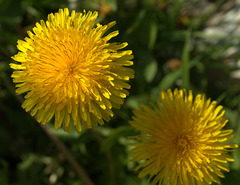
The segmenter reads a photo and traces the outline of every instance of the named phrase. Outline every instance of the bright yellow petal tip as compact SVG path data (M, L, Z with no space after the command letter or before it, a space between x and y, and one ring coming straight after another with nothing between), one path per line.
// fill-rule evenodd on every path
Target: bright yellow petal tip
M71 132L71 121L78 132L81 132L82 125L86 128L90 128L99 124L103 125L104 121L109 121L113 115L112 107L119 108L126 96L130 87L126 82L130 79L134 77L134 71L124 66L130 66L134 63L130 60L134 57L131 50L122 51L121 49L127 46L127 43L109 43L110 38L117 36L119 31L115 31L106 35L106 33L116 22L112 22L107 25L96 24L98 13L89 11L90 12L77 13L73 10L70 15L68 8L65 8L54 14L49 14L46 22L41 20L33 29L33 31L28 31L29 37L26 37L24 41L19 40L17 46L19 50L18 54L12 57L19 64L13 63L9 65L15 70L12 75L13 83L18 83L16 93L19 94L26 93L24 102L22 106L26 111L31 111L32 116L37 115L38 122L45 124L55 117L55 130L63 126L64 131Z
M160 94L161 99L157 101L157 105L150 107L142 104L142 109L137 109L134 113L133 119L129 124L147 134L134 137L141 143L132 143L131 145L135 146L131 151L132 161L141 162L136 168L136 170L141 169L138 177L142 177L149 175L149 179L153 179L151 185L160 184L165 185L168 183L171 185L207 185L213 182L220 184L219 177L225 177L221 170L228 171L227 162L234 162L234 158L226 153L239 146L235 144L223 143L223 141L227 141L233 138L231 134L232 130L222 130L228 121L222 110L222 106L217 106L215 101L205 100L204 96L199 94L194 99L191 90L187 94L186 90L179 90L175 89L174 91L168 90L167 92L163 91Z

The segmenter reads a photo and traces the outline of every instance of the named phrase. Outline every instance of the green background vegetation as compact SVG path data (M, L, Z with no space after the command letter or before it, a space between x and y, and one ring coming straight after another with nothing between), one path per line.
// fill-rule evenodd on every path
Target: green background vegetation
M130 82L132 86L129 96L120 110L114 109L115 117L103 126L99 126L91 130L85 130L80 134L75 132L68 134L61 130L55 131L51 122L46 125L48 131L58 138L70 151L96 185L148 185L147 178L139 179L133 169L136 164L130 161L129 152L130 148L127 144L131 140L127 137L139 133L129 126L128 122L131 118L133 110L139 107L139 103L148 103L159 97L160 90L179 88L192 89L194 94L203 93L223 106L230 123L225 127L234 129L235 139L230 142L240 144L240 79L231 77L232 72L240 68L237 63L240 56L240 52L229 56L223 54L231 47L239 48L240 37L231 35L223 37L215 35L208 37L203 31L209 18L215 15L219 9L227 1L210 1L214 8L209 11L196 15L191 14L199 7L187 8L189 1L171 0L82 0L0 0L0 143L0 185L43 185L47 184L62 185L83 185L83 183L57 146L43 131L39 126L22 108L17 98L12 94L13 86L11 76L12 71L8 65L12 61L11 56L17 53L16 43L18 39L25 39L27 30L31 30L41 19L46 20L48 14L66 7L77 11L88 10L96 10L100 12L98 21L104 25L116 19L117 25L110 30L119 30L120 34L111 41L122 42L126 41L130 44L127 48L133 50L134 60L135 79ZM240 156L239 149L231 153L235 157L235 162L229 164L231 171L225 174L226 178L220 181L225 185L238 185L240 181Z

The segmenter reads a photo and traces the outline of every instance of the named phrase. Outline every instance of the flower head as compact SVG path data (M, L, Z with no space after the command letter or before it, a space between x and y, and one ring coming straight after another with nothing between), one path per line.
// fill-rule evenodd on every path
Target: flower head
M86 128L90 128L98 124L102 124L113 116L112 107L119 108L128 93L130 86L127 81L135 76L133 70L126 67L134 64L130 60L133 58L131 50L119 51L123 48L127 46L127 43L108 43L110 39L118 34L118 30L107 34L106 33L116 22L112 22L106 25L97 24L95 25L98 13L89 11L90 12L77 13L73 10L70 14L67 8L63 10L61 8L58 13L48 15L48 20L45 22L41 20L33 29L33 32L27 31L29 37L26 37L24 41L19 40L17 46L20 51L16 55L12 57L18 64L11 63L10 66L15 70L12 75L13 81L17 84L16 94L26 93L24 102L21 106L27 111L31 111L32 116L37 115L37 121L46 124L53 116L55 119L55 129L61 128L62 124L65 131L71 132L71 122L73 123L77 131L81 132L81 123Z
M152 108L142 104L142 110L135 110L133 119L129 124L147 134L134 137L141 141L140 143L133 143L134 147L130 153L134 161L144 161L137 166L136 170L142 168L138 177L143 177L149 174L149 179L153 178L152 185L159 183L165 185L168 181L170 185L198 185L211 184L213 181L220 184L219 177L225 177L221 170L230 171L226 164L228 162L233 162L234 160L227 152L238 145L222 143L233 138L230 134L233 130L222 130L228 121L222 110L222 106L217 106L215 101L205 100L204 96L198 95L194 99L191 91L187 94L186 90L179 90L175 89L173 93L171 90L160 92L161 99L157 101L157 105Z

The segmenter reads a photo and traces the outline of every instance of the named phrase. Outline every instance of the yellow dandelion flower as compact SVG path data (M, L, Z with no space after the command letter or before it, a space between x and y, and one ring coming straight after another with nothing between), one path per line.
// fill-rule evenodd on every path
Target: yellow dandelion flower
M153 179L152 185L158 184L183 185L203 185L210 184L213 182L220 183L219 177L225 177L221 170L229 171L226 162L233 162L234 160L227 152L239 146L235 144L222 143L233 138L230 134L234 130L222 130L228 121L222 110L222 106L217 106L216 101L206 100L204 96L198 95L194 99L191 91L187 94L186 90L179 90L175 89L173 93L170 89L166 92L162 91L160 94L161 99L157 101L157 105L152 108L145 105L141 105L142 109L135 110L133 119L130 124L146 134L134 137L141 143L132 143L131 145L135 146L131 151L132 160L142 162L136 168L136 170L141 169L139 176L141 178L149 174L149 179Z
M13 83L18 83L16 93L19 94L26 93L24 102L21 106L27 111L31 111L32 116L37 115L37 121L44 124L50 121L53 116L55 119L55 130L63 126L64 131L71 132L71 121L78 132L81 132L81 124L86 128L90 128L99 124L104 124L103 120L108 121L113 116L112 107L119 108L128 93L130 86L127 82L129 79L134 77L134 71L126 66L130 66L134 63L130 60L133 58L131 50L122 51L121 49L127 46L127 43L108 43L110 39L118 35L118 31L114 31L108 34L105 33L116 23L112 22L104 26L95 22L98 16L98 12L90 12L77 13L73 10L70 15L69 10L65 8L54 14L49 14L46 23L42 20L34 27L32 32L28 31L28 36L23 41L19 39L17 47L20 51L16 55L12 57L18 64L11 63L10 67L16 70L12 73Z

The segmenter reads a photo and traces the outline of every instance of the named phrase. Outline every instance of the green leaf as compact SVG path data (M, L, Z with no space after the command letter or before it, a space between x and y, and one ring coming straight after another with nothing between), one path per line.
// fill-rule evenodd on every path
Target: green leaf
M117 6L118 4L116 0L106 0L106 3L110 5L113 10L113 11L117 11L118 7Z
M153 80L157 73L158 69L158 65L156 60L152 60L146 67L144 71L144 75L147 82L151 82Z
M158 86L158 87L153 89L153 93L154 95L156 90L158 92L161 90L166 90L170 88L177 79L181 77L183 69L182 68L178 68L177 70L171 72L166 75L165 76L161 81ZM199 57L195 57L197 58L192 59L190 62L188 67L191 68L196 65L199 61Z
M224 92L216 99L217 104L221 104L221 103L224 99L225 97L226 99L227 94L228 93Z
M141 103L148 102L150 101L151 97L150 98L148 94L140 94L142 95L135 96L131 96L126 100L125 104L130 108L134 110L135 109L139 108L139 106Z
M149 36L149 40L148 47L151 51L153 49L157 40L158 30L158 23L157 23L154 21L152 21L150 25Z
M180 9L182 4L181 4L180 0L175 0L173 4L173 7L169 10L171 10L169 13L168 20L169 18L169 23L172 28L174 28L176 24L178 18L179 12Z
M142 9L139 13L135 21L132 25L132 26L127 29L126 33L129 34L130 34L134 31L136 31L134 30L138 27L145 16L146 14L146 10L144 9Z
M139 132L134 128L130 126L121 126L123 127L119 127L114 130L110 136L105 139L101 147L100 151L103 152L111 148L114 144L118 142L121 137L125 137L135 135Z
M39 156L38 158L35 154L27 154L29 155L24 155L22 159L22 162L18 165L18 169L21 171L23 171L29 169L30 169L30 168L37 159L38 161Z
M234 162L232 163L231 164L231 168L235 170L240 170L240 160L239 149L236 149L233 153ZM239 139L240 138L238 133L238 139L235 139L235 141L238 140L238 144L240 144Z

